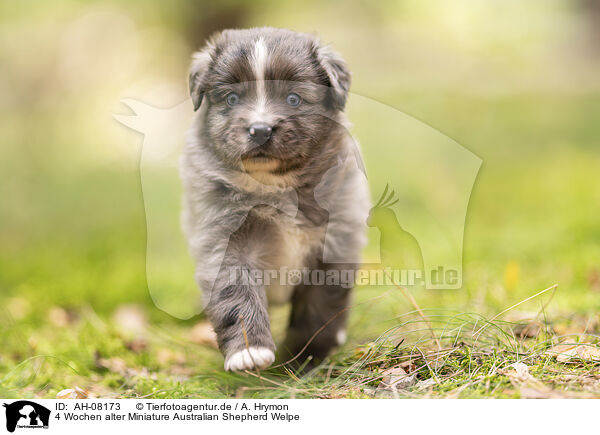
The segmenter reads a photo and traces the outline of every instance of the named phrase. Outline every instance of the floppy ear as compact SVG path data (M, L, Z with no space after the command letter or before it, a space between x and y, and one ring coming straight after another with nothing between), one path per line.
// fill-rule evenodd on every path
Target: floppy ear
M198 110L201 104L204 94L206 90L204 80L207 71L212 60L213 47L210 45L204 49L195 53L192 57L192 62L189 75L189 82L190 94L194 107L194 111Z
M325 45L320 45L317 50L317 56L320 63L325 70L329 79L330 85L330 93L335 107L339 110L343 110L346 102L351 81L351 74L342 57L329 46Z

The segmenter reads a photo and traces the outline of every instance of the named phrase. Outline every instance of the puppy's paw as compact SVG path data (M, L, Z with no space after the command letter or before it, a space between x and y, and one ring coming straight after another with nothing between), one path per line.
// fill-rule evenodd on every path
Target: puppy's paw
M274 351L264 347L248 347L250 348L234 352L227 356L224 365L225 370L230 371L236 371L251 370L257 367L261 369L265 368L272 364L275 359Z

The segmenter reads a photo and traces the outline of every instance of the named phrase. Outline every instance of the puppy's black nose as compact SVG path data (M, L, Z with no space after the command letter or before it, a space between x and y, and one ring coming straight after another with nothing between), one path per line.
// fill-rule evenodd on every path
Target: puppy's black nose
M249 132L249 136L253 141L259 145L263 145L267 141L268 141L271 136L272 132L272 127L265 123L255 123L250 126L248 132Z

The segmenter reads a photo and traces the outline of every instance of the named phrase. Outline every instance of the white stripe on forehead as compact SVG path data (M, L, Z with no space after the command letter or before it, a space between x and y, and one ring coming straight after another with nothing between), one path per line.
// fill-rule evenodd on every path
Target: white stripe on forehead
M266 45L263 37L260 37L255 43L251 61L252 67L256 80L264 80L266 66L268 53Z
M268 56L268 50L264 40L261 36L255 43L252 55L251 62L252 69L256 80L257 100L256 114L259 115L265 112L267 99L266 94L265 84L264 82Z

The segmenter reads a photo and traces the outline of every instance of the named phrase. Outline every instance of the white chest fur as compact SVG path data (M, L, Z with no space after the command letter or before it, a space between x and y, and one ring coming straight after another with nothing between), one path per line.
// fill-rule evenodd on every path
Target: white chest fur
M298 273L302 274L304 269L307 265L307 260L310 253L315 250L323 243L324 235L324 229L320 229L301 227L289 221L277 225L277 233L276 242L273 251L274 255L270 257L268 262L271 270L275 271L276 277L266 286L267 296L270 303L279 304L289 301L295 284L299 281Z

